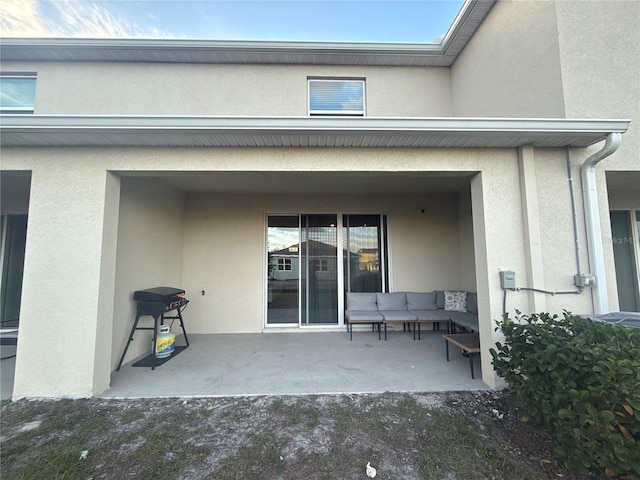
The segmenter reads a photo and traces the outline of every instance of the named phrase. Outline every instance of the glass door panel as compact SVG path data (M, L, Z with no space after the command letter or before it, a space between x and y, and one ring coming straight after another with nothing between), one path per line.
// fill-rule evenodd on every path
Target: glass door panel
M299 217L295 216L268 216L267 244L268 294L267 303L267 325L299 324L299 281L300 277L299 226Z
M384 252L384 226L381 221L384 216L378 215L343 215L344 267L344 281L345 291L356 292L383 292L386 287L386 275L387 267L386 256Z
M640 293L638 283L638 273L636 270L636 252L634 246L633 225L630 211L610 211L611 228L613 237L613 249L618 291L619 306L621 311L640 311Z
M0 325L7 328L18 326L21 301L27 226L27 215L9 215L0 218L1 226L5 228L4 237L4 252L4 258L2 262L2 275L0 293ZM3 234L0 230L0 240Z
M338 324L337 265L338 254L337 243L337 215L301 215L301 222L301 319L301 325Z

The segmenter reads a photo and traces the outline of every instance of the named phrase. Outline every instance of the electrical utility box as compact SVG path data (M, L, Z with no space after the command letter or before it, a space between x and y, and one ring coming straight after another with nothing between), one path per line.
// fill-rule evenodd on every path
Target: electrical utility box
M515 279L515 272L511 271L500 271L500 280L502 289L510 289L514 290L516 288Z
M591 274L578 274L574 276L574 283L578 288L592 287L596 286L596 277Z

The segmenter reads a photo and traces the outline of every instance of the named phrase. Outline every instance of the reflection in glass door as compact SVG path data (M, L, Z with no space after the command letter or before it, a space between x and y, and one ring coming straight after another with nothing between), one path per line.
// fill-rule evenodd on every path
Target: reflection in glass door
M618 211L610 211L610 216L613 245L614 258L618 291L619 306L621 311L640 311L640 287L639 289L640 277L636 255L639 253L635 247L637 240L634 239L634 226L632 220L632 211L624 210ZM638 222L638 216L636 213L636 222Z
M269 216L267 234L267 275L268 281L267 304L267 325L282 325L291 324L298 325L299 319L299 274L300 270L299 255L299 216Z
M338 285L337 260L338 256L337 241L337 215L301 215L301 222L301 308L301 325L331 324L335 326L338 322Z
M379 292L386 291L387 281L388 264L385 246L386 232L386 215L343 215L344 267L344 292Z

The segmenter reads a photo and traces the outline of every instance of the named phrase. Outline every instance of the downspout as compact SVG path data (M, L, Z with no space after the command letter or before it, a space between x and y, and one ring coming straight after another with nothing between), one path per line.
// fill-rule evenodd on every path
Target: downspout
M593 288L593 306L595 314L603 314L609 312L604 258L595 175L595 166L602 160L614 153L618 148L621 142L621 132L612 132L607 135L603 148L586 159L581 168L584 207L589 261L591 272L595 278L595 284Z

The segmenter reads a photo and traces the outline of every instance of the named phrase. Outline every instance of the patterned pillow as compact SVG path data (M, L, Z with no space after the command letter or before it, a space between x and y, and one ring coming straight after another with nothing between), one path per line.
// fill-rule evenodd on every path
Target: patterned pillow
M467 292L461 291L445 291L444 293L445 299L444 310L452 311L467 312Z

